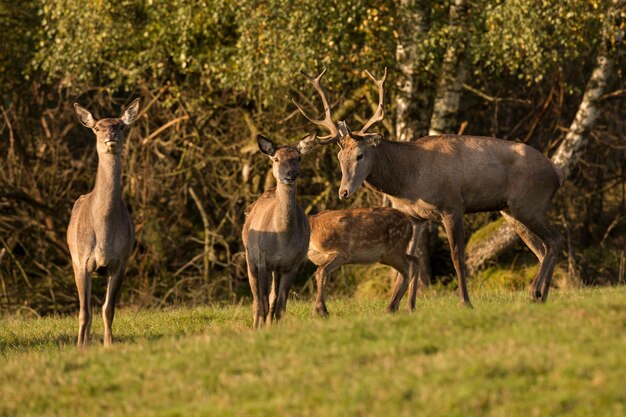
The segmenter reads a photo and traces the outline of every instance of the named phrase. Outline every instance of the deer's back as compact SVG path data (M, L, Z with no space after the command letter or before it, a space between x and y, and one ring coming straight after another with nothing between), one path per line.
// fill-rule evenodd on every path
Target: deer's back
M425 200L434 202L436 206L447 208L446 203L456 207L460 198L466 212L488 211L504 209L510 202L525 198L537 199L539 204L549 200L560 185L561 181L557 170L549 159L539 151L525 144L494 138L471 136L444 135L427 137L414 142L419 154L415 159L418 169L413 173L416 195Z
M347 210L332 210L324 211L309 217L311 228L311 238L308 255L312 262L318 265L323 264L330 255L340 255L354 263L369 263L378 262L389 253L405 253L412 235L412 223L406 216L399 211L391 208L360 208Z

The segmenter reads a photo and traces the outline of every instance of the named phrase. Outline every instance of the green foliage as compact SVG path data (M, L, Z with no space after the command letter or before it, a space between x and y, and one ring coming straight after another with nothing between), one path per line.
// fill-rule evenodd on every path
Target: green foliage
M269 105L276 92L288 91L286 80L294 80L302 67L315 72L323 65L336 67L333 72L361 76L362 68L380 67L391 62L393 55L393 26L392 3L351 1L328 4L311 0L297 3L280 0L269 2L206 0L186 0L158 1L128 0L83 2L79 0L41 0L43 17L40 49L35 61L36 65L52 77L61 77L68 83L82 82L99 83L131 89L138 82L152 79L161 81L193 75L215 88L220 87L243 91Z
M96 345L79 354L72 344L77 322L68 318L24 319L13 318L0 320L0 342L3 358L0 379L0 415L91 415L219 415L274 416L313 415L414 416L417 412L433 416L528 416L536 413L554 416L622 415L626 405L626 395L623 385L626 290L622 288L553 292L547 305L530 304L522 292L477 292L474 311L460 308L455 294L429 295L419 299L416 313L383 314L384 301L358 302L338 299L329 306L334 314L327 320L310 318L311 302L290 301L284 323L264 331L250 331L251 306L207 307L189 310L133 312L121 310L115 327L121 341L108 350ZM94 319L96 337L102 336L100 319Z
M87 82L132 88L138 82L151 78L163 81L176 76L183 77L189 73L202 74L212 78L223 72L229 56L233 53L236 40L232 2L216 0L180 0L166 1L122 0L110 1L42 0L42 40L35 64L52 77L62 77L66 83Z
M574 62L584 54L597 50L602 36L601 27L611 0L579 0L560 2L548 0L520 0L508 1L496 0L485 2L479 21L481 31L474 34L473 45L473 59L477 67L474 71L478 75L483 68L497 73L506 72L513 74L530 84L539 82L554 70Z
M35 45L37 37L38 17L36 12L38 0L25 0L18 2L14 2L7 0L1 0L0 5L0 33L2 33L2 46L0 50L0 94L4 99L4 94L21 85L25 80L26 72L35 50Z

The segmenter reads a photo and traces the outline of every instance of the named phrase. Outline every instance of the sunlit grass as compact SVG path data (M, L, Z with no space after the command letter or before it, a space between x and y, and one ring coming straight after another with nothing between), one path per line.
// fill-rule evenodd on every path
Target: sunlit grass
M390 416L439 415L443 416L624 415L626 395L623 384L626 379L626 288L554 291L547 305L527 303L525 291L472 291L475 310L462 309L451 292L429 291L420 297L416 313L384 314L385 300L328 299L332 317L326 320L311 317L311 302L290 301L285 321L276 327L252 332L250 305L154 311L120 310L115 323L116 346L107 350L100 346L102 331L101 318L94 316L93 343L86 352L77 352L74 347L77 317L22 318L11 317L0 320L0 343L2 366L0 373L0 415L155 415L328 416L339 415Z

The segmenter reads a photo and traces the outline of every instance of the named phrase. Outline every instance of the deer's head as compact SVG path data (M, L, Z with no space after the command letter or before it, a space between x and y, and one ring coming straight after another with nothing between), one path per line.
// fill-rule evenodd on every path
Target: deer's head
M295 147L291 146L277 146L269 139L261 135L257 135L257 141L260 151L272 160L272 172L277 182L287 185L294 185L300 173L300 163L301 157L311 149L317 135L313 134L307 136L301 140Z
M376 123L384 118L384 84L387 78L387 69L385 68L383 77L379 80L366 70L367 75L376 83L379 93L379 103L376 111L359 132L352 132L345 121L340 121L337 126L332 119L331 109L320 82L326 71L326 68L315 78L310 76L303 72L302 73L314 87L321 97L324 108L325 115L324 119L316 119L309 115L294 99L294 103L305 117L313 123L328 130L329 134L323 137L316 137L317 143L322 144L337 143L340 148L338 155L342 172L342 179L339 194L340 199L345 199L351 196L370 174L373 168L372 148L378 145L383 136L377 133L367 133L368 129Z
M74 105L75 111L80 122L86 127L90 128L95 133L97 141L97 148L98 154L108 154L119 155L123 146L124 134L124 128L134 122L138 115L140 100L136 98L128 107L120 118L107 118L96 120L89 111L76 103Z

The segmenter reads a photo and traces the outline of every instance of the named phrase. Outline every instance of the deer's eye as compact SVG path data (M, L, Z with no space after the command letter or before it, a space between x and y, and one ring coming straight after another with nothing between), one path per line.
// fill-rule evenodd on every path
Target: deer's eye
M99 127L97 127L97 126L92 129L96 132L98 132L100 130Z
M364 154L358 154L356 158L357 161L362 159L364 156Z

